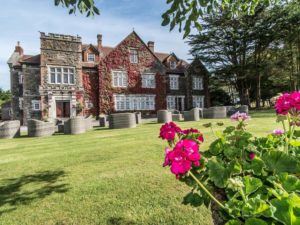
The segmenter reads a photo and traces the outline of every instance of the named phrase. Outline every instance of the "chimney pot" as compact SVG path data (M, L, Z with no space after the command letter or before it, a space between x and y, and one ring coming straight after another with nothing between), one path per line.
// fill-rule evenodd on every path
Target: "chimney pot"
M102 34L98 34L97 36L97 40L98 50L102 45Z
M18 55L23 55L23 51L24 52L22 47L20 46L20 42L18 41L16 46L15 47L15 52L18 52L20 54Z
M154 52L154 42L152 41L148 41L148 43L147 44L149 49L153 52Z

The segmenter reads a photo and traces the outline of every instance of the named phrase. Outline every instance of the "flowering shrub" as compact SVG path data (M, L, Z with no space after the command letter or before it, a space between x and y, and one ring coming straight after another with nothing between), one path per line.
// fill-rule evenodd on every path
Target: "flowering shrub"
M300 93L296 92L292 94L282 94L276 103L276 111L279 116L277 120L283 124L283 130L277 129L265 137L255 137L246 130L246 121L250 118L247 114L239 113L234 114L230 119L238 125L226 127L222 132L215 132L217 138L210 145L206 151L200 151L200 146L204 139L202 134L196 129L183 130L173 123L169 123L162 126L160 136L163 140L168 140L169 147L166 148L164 166L169 166L171 171L179 181L184 182L193 189L184 198L183 203L198 206L202 205L211 206L215 224L238 225L277 225L281 224L288 225L300 225L300 219L300 139L300 133L295 128L299 125L295 122L300 120Z

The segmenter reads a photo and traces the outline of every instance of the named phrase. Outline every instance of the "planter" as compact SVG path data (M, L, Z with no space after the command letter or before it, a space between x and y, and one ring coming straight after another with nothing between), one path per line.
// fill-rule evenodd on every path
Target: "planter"
M8 139L18 137L20 136L20 121L16 120L14 120L12 121L1 122L0 125L0 139Z
M86 128L85 121L84 117L73 117L75 118L70 118L70 119L64 122L64 133L67 134L79 134L84 133L86 132Z
M112 129L128 128L132 128L136 127L136 115L133 113L116 113L118 114L113 114L109 115L109 128Z
M160 123L167 123L172 121L172 112L170 112L167 110L159 110L157 113L157 122Z
M46 122L38 120L31 119L27 121L28 131L28 136L31 137L43 137L52 136L55 132L55 125L51 122Z
M189 111L185 111L184 114L184 120L187 121L199 121L200 119L200 108L194 108Z
M227 114L227 111L225 106L222 106L218 107L212 107L207 109L203 109L203 117L206 118L226 118Z

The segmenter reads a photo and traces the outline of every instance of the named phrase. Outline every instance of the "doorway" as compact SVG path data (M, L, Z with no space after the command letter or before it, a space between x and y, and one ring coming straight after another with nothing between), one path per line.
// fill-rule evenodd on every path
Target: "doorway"
M56 101L56 117L59 118L69 118L70 116L70 101Z

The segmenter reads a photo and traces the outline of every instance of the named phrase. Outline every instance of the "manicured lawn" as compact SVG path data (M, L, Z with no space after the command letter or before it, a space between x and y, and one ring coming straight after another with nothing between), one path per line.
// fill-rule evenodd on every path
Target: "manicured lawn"
M163 156L165 143L157 138L160 125L150 123L141 125L137 128L121 130L95 129L82 135L74 136L57 135L49 138L29 138L25 137L12 140L0 140L0 225L70 225L100 225L167 224L174 225L191 224L212 225L210 211L204 208L195 208L181 204L182 199L189 190L186 186L177 181L167 168L162 168ZM249 130L255 132L256 135L265 135L280 125L275 123L275 116L273 112L260 112L253 114L253 118L249 123ZM201 126L209 121L214 123L221 120L203 120L199 122L179 122L179 126L186 128L192 127L200 129L205 134L205 143L201 148L205 150L214 138L209 129ZM224 124L233 123L228 118Z

